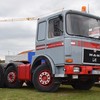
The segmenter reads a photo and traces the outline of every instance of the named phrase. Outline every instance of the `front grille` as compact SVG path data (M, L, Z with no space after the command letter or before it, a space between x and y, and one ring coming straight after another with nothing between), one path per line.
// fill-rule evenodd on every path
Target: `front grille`
M83 52L83 63L94 64L100 64L100 51L98 50L88 49L84 49Z

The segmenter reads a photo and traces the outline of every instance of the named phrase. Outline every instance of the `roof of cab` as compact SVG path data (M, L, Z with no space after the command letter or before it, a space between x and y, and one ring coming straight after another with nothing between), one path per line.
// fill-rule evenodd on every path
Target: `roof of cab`
M97 19L100 20L100 17L98 16L96 16L92 14L86 13L81 11L71 10L64 10L56 13L53 13L45 17L43 17L39 18L38 22L44 21L49 19L55 16L57 16L61 14L64 15L67 13L70 13L82 15L89 17L92 17Z

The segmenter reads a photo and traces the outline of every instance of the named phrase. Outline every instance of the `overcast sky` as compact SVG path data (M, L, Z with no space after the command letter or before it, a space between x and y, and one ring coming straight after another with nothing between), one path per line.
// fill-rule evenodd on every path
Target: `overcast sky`
M89 4L90 9L90 13L96 15L100 16L100 0L0 0L0 19L5 18L16 18L31 17L36 16L45 15L45 16L53 12L62 8L67 9L81 10L81 6L84 5L88 6L87 5ZM32 21L28 22L0 22L0 59L4 59L4 56L9 54L10 55L15 55L22 51L33 49L35 48L35 43L36 25L36 21Z

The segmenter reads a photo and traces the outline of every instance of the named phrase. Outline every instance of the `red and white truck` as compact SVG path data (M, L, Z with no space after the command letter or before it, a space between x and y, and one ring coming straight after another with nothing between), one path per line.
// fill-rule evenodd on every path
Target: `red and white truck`
M100 17L95 16L87 13L71 10L65 11L67 10L42 18L38 19L37 29L36 42L36 52L35 56L33 56L31 65L27 62L23 62L21 61L17 62L13 62L6 64L0 64L0 87L16 88L22 86L23 82L26 82L28 86L29 85L33 85L37 90L45 92L50 92L55 91L59 88L60 84L68 84L72 85L73 88L78 89L89 90L93 86L95 82L99 81L100 77Z

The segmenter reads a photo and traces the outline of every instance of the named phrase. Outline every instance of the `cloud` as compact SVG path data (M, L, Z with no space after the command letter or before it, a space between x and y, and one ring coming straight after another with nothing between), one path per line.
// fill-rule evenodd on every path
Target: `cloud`
M33 37L33 39L35 35L34 32L36 30L29 30L31 29L28 30L27 26L26 28L22 28L19 26L13 27L13 25L10 29L10 27L6 27L0 28L0 34L1 32L0 36L0 40L4 40L4 41L8 39L13 39L11 38L16 39L22 38L20 39L24 38L24 39Z
M22 51L27 50L34 49L35 47L35 41L36 29L36 25L32 22L21 22L23 23L19 22L15 22L17 23L0 23L0 27L1 25L0 30L0 58L4 59L4 56L8 54L8 50L10 53L11 54L17 54Z

